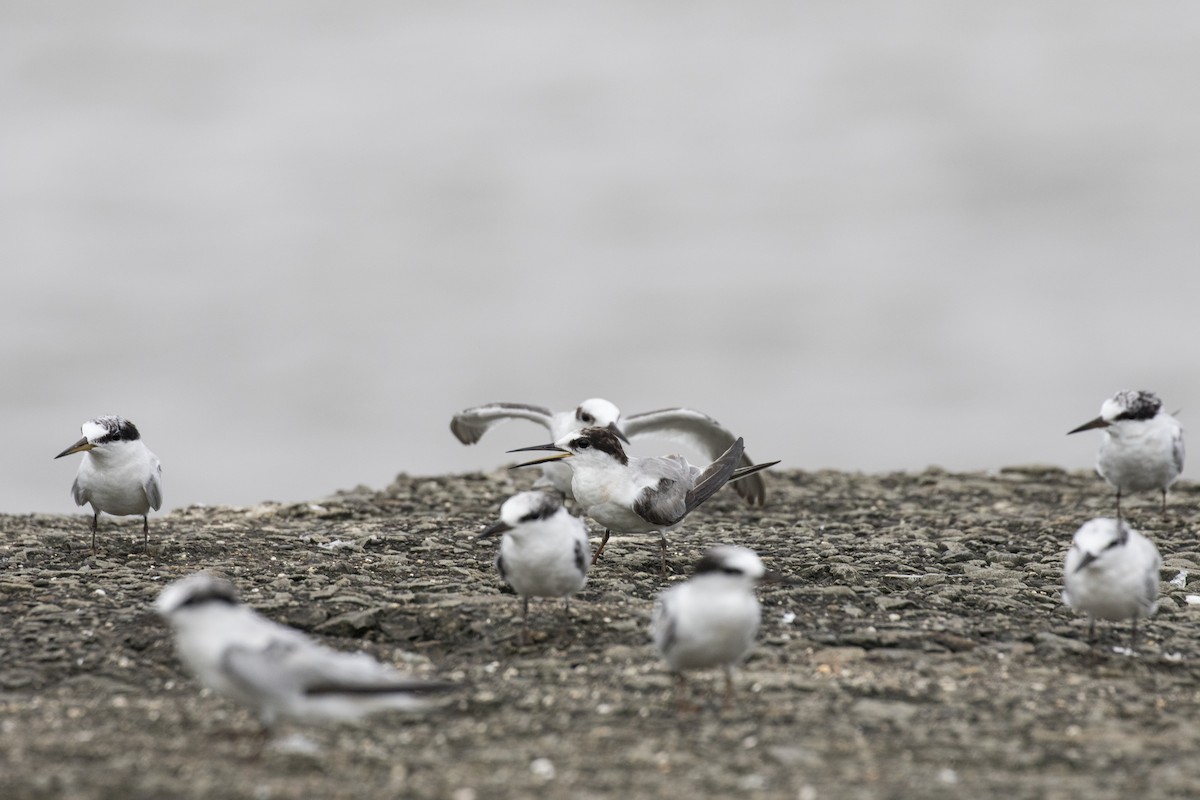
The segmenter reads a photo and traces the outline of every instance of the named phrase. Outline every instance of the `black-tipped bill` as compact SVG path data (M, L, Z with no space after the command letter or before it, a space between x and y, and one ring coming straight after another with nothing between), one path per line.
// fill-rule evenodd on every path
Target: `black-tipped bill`
M480 539L494 535L504 533L513 529L512 526L502 521L499 521L489 526L476 537Z
M570 457L572 453L554 444L541 445L515 449L506 452L510 453L542 450L555 451L555 455L550 456L514 465L508 469L513 469L545 463L552 461Z
M615 435L619 439L626 444L630 444L629 440L623 432L619 429L615 423L610 423L606 428Z
M55 459L76 453L94 449L95 445L92 444L84 437L56 456Z
M1092 563L1097 560L1098 556L1089 552L1085 552L1082 559L1073 572L1078 572L1089 566Z
M1102 417L1098 417L1068 432L1068 435L1092 429L1099 428L1109 427L1111 423L1105 420Z

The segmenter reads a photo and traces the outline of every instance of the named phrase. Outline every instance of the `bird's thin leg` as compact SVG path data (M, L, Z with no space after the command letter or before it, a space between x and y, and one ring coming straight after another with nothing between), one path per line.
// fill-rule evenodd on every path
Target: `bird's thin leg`
M1088 635L1090 644L1094 645L1096 641L1095 628L1095 617L1089 617L1089 631Z
M143 548L144 552L148 552L148 515L143 515L143 522L144 520L143 531L144 539L143 544Z
M592 565L596 564L604 550L607 543L610 537L610 530L605 528L601 543L597 550L593 556L591 561Z
M569 619L570 615L570 609L569 600L570 600L569 596L564 596L564 603L563 610L565 618Z
M1121 505L1121 490L1118 486L1117 493L1117 518L1118 522L1122 522Z
M1130 649L1131 653L1136 653L1138 628L1137 623L1137 616L1135 615L1132 620L1132 627L1130 643Z
M1167 490L1164 488L1162 491L1162 514L1165 516L1167 512Z
M667 570L666 557L667 545L664 532L660 530L660 576L666 577L668 573Z
M693 712L697 709L690 701L690 695L689 686L682 672L675 673L676 683L676 703L678 713L688 713Z
M528 644L528 628L527 624L529 605L529 597L522 597L523 610L522 608L522 625L518 643L523 646Z
M733 704L734 691L733 676L733 667L727 664L723 667L725 679L725 689L723 705L723 709L729 710Z
M98 525L98 511L94 511L93 518L91 525L91 531L92 537L91 546L91 550L93 557L96 553L96 537Z

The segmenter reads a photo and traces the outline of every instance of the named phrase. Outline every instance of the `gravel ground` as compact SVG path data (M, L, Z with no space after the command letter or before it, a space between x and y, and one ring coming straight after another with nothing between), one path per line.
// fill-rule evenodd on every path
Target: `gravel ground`
M859 474L772 471L766 508L750 509L727 489L701 508L671 540L672 578L659 578L656 537L615 537L564 625L560 603L534 603L531 644L518 646L519 601L502 589L491 565L497 542L473 537L532 476L503 472L432 478L400 477L383 492L360 488L312 504L188 509L151 519L151 550L142 553L140 519L103 520L98 553L89 555L88 516L0 516L0 795L4 798L132 798L505 797L1072 798L1197 796L1200 787L1200 609L1184 599L1200 592L1200 487L1180 485L1164 517L1150 494L1128 502L1127 517L1158 544L1164 556L1162 605L1134 657L1113 650L1128 639L1128 625L1101 625L1098 644L1088 645L1086 622L1060 604L1061 562L1074 529L1089 517L1112 513L1113 495L1098 477L1029 466L990 474ZM260 752L256 721L241 708L201 690L176 661L167 629L149 608L163 584L204 567L227 574L256 609L344 649L361 649L421 674L461 681L465 687L430 716L378 715L359 727L287 726L276 745ZM668 582L682 580L705 547L720 541L745 544L798 583L761 588L764 620L759 646L738 676L738 705L720 711L720 673L698 675L694 683L709 705L691 716L675 713L671 679L647 642L653 596ZM1189 586L1167 583L1185 569Z

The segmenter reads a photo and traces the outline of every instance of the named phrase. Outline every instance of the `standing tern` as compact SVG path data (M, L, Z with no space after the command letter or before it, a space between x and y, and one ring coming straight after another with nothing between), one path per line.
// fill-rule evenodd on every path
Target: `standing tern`
M1138 619L1150 617L1157 609L1161 558L1157 549L1151 541L1119 519L1099 518L1089 521L1079 528L1065 557L1063 599L1066 606L1089 615L1089 638L1094 639L1096 618L1114 621L1132 620L1131 651L1136 645Z
M608 428L590 427L562 438L555 443L522 448L510 452L541 450L555 451L555 455L516 465L512 468L541 464L552 460L565 459L572 470L572 491L583 512L605 528L603 539L593 558L593 564L601 556L612 531L627 533L660 532L660 571L666 575L666 531L674 527L725 484L741 479L774 465L777 461L745 467L738 466L743 456L743 440L739 438L718 458L704 468L692 465L679 455L646 458L626 456L618 437Z
M1120 502L1123 493L1156 489L1162 492L1162 507L1165 514L1167 488L1181 475L1185 455L1182 426L1175 418L1162 410L1162 401L1149 391L1124 391L1103 402L1098 417L1070 431L1068 435L1096 428L1102 429L1102 441L1097 455L1096 470L1117 492L1117 518L1121 518Z
M555 441L586 427L607 427L625 443L642 438L666 438L696 450L714 461L733 444L736 437L712 417L689 408L671 408L637 414L623 418L617 406L601 397L585 400L573 411L555 413L544 407L514 403L494 403L466 409L453 417L449 426L462 444L475 444L494 425L509 419L524 419L541 425L549 431L551 440ZM570 499L572 478L570 470L562 464L550 463L544 466L538 485L551 486ZM760 475L751 475L734 487L749 505L762 505L765 500L765 486ZM753 467L753 461L743 454L740 466Z
M657 600L651 622L651 640L676 677L678 705L682 711L689 707L685 671L721 666L725 676L724 707L730 707L733 697L733 669L745 659L752 649L760 623L761 611L753 589L760 580L780 580L779 575L767 572L757 554L744 547L721 545L708 550L698 564L692 579L661 592Z
M527 491L516 494L505 501L500 510L501 521L490 525L478 537L504 534L495 563L501 577L522 599L522 624L520 641L523 645L528 639L527 624L530 597L564 597L564 614L569 612L569 597L583 588L586 583L589 565L587 528L585 522L567 512L558 496L539 491Z
M313 641L306 634L263 617L239 602L235 588L227 581L202 571L165 586L153 608L172 625L178 656L203 685L253 709L267 735L282 718L303 721L352 721L381 710L419 711L429 704L420 694L455 688L455 684L417 680L401 673L366 654L335 651Z
M59 458L79 452L84 453L72 487L72 495L77 505L90 504L94 513L91 526L93 555L95 551L99 513L103 512L116 516L143 515L144 547L148 546L148 513L150 509L158 510L162 503L160 461L141 440L139 431L133 423L118 416L103 416L84 423L81 427L82 438L54 458Z

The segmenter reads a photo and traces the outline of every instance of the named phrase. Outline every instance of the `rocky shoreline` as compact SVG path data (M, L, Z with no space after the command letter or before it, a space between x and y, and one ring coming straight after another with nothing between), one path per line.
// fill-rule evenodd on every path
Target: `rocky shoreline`
M988 473L926 472L878 475L772 470L765 508L750 508L725 489L670 538L671 579L659 578L656 536L615 536L564 623L560 603L533 603L530 645L518 646L519 602L503 590L492 566L496 543L475 536L533 476L503 471L443 477L399 477L382 492L361 487L309 504L224 508L194 507L151 518L150 551L141 552L141 521L102 519L97 556L90 555L87 516L0 515L0 797L81 798L551 797L1026 798L1194 797L1200 773L1200 608L1186 599L1200 593L1200 486L1178 484L1164 517L1151 494L1130 501L1126 516L1163 551L1162 598L1135 657L1113 650L1127 641L1128 625L1102 625L1096 646L1086 641L1087 622L1061 605L1061 562L1073 531L1088 518L1112 514L1113 494L1094 474L1033 466ZM226 574L259 611L343 649L360 649L420 674L461 681L464 689L430 716L379 715L358 727L295 728L293 742L258 753L257 724L244 710L200 690L175 659L168 632L149 606L165 582L205 567ZM710 706L689 717L674 713L671 680L646 640L652 599L669 581L682 580L705 547L720 542L744 544L797 584L762 587L764 621L758 648L738 676L738 705L721 712L718 674L696 676L697 692L712 690Z

